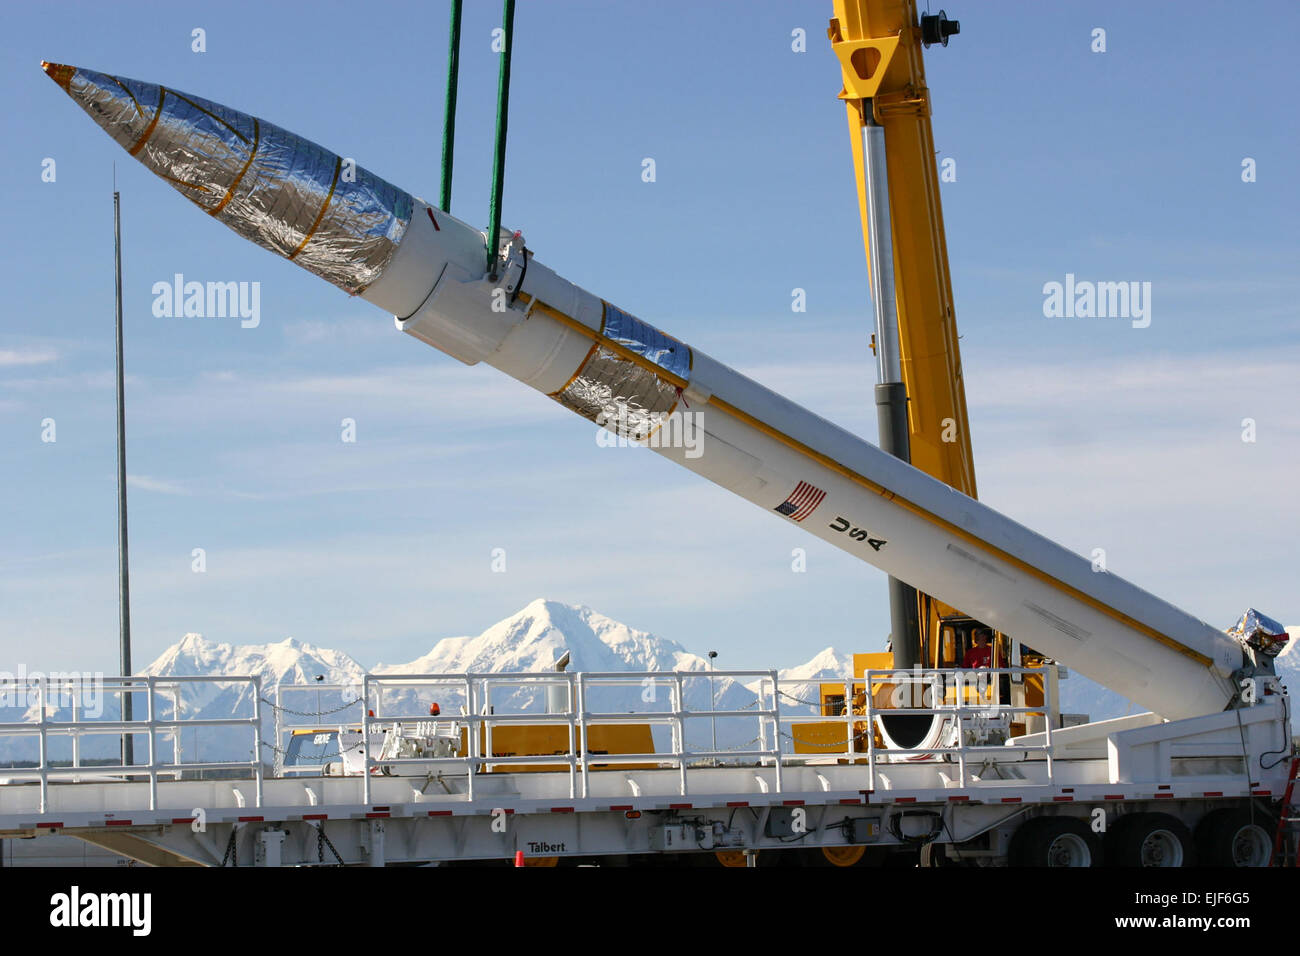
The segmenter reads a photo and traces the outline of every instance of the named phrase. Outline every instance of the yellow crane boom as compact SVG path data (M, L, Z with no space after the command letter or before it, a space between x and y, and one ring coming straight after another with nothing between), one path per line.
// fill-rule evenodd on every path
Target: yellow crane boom
M902 373L909 401L908 419L912 465L974 498L976 486L930 117L931 107L921 53L923 39L914 0L834 0L835 15L828 32L843 72L844 88L839 97L845 101L865 241L868 230L866 178L862 132L869 115L884 128L888 171L889 202Z
M876 277L886 265L893 281L872 289L879 310L882 295L896 314L896 344L872 340L873 351L883 347L895 349L899 380L899 416L905 415L906 436L887 436L889 412L881 413L882 446L966 495L976 497L976 483L939 190L939 179L930 120L931 109L921 47L946 41L959 27L942 13L919 18L914 0L834 0L834 14L827 32L844 76L840 98L845 101L868 267ZM939 620L956 615L956 611L891 579L891 602L895 657L898 664L937 663L938 649L930 637L939 633ZM872 125L883 130L884 189L876 194L878 203L887 192L888 245L871 219L873 162L865 134ZM892 255L892 263L873 262L873 244L879 257ZM877 402L886 404L888 392L877 391ZM889 315L889 335L894 334L894 318Z

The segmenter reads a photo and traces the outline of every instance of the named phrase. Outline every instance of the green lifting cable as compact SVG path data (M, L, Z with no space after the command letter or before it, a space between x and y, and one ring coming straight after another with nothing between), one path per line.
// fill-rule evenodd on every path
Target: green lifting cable
M462 0L451 0L449 52L442 153L442 173L439 205L443 212L450 212L457 92L458 82Z
M510 64L513 47L513 27L515 0L504 0L503 23L504 45L501 55L499 74L495 150L490 208L490 222L487 246L487 269L490 280L494 282L497 278L497 267L506 144L510 71Z

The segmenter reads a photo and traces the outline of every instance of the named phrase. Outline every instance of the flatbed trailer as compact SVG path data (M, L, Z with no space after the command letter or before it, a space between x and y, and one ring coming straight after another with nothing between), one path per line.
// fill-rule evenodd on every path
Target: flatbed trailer
M1289 740L1278 740L1280 697L1274 703L1173 723L1148 713L1023 735L996 745L970 743L991 723L1015 714L981 702L903 709L962 728L942 745L922 751L884 751L852 727L898 715L899 709L846 714L842 752L799 753L798 728L810 715L792 704L796 684L770 672L717 672L712 678L758 683L756 704L743 710L687 709L685 682L708 678L700 673L384 675L366 677L361 699L371 704L413 687L443 696L455 685L472 705L502 686L563 687L571 706L557 713L465 713L435 722L401 707L359 721L364 740L437 738L466 727L467 753L450 756L393 756L375 745L360 748L363 771L351 774L303 773L259 761L200 762L179 749L191 728L220 726L248 734L264 755L277 750L290 732L283 696L265 697L258 677L190 678L189 682L246 683L253 694L250 716L218 721L154 716L130 723L49 718L40 724L0 724L0 734L36 734L46 755L55 739L130 730L156 741L143 762L128 769L60 766L47 759L0 776L0 839L66 834L145 863L164 865L358 865L467 863L523 859L537 865L584 861L742 865L746 862L866 864L921 857L930 864L1096 866L1104 862L1147 866L1268 865L1291 764ZM503 756L481 748L482 735L519 723L562 727L575 744L561 754ZM669 745L643 754L588 753L583 743L597 727L634 723L660 728ZM659 686L661 705L636 713L588 710L581 702L610 687ZM747 722L756 737L740 747L712 749L689 745L690 727L709 720ZM139 678L115 683L147 695L150 715L166 715L176 678ZM970 671L871 674L881 680L961 681ZM1027 668L1005 668L997 676L1011 681L1031 674ZM320 684L297 688L318 695Z

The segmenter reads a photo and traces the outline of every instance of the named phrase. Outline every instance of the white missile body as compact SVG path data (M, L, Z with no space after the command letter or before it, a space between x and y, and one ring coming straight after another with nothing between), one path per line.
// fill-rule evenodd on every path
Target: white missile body
M606 422L635 438L673 427L672 414L696 414L704 436L695 450L670 441L650 442L652 449L774 514L1047 655L1171 720L1223 711L1237 691L1231 674L1243 665L1242 647L1228 635L1109 573L1094 571L1091 563L576 286L532 258L517 235L501 244L499 278L487 276L484 233L403 192L386 236L396 247L352 287L331 276L327 266L308 267L395 316L397 328L469 365L483 361L591 419ZM231 227L282 255L297 234L310 262L313 233L274 222L274 241L249 232L272 227L240 223ZM275 192L274 180L245 183L260 163L237 152L230 157L229 195L248 189ZM111 85L87 70L58 75L46 68L77 100L83 86L98 97ZM323 191L316 222L330 218L343 233L348 223L329 208L335 194ZM257 120L200 100L236 128L250 128ZM166 163L166 146L149 146L150 166ZM394 188L365 172L377 196ZM118 133L86 107L124 146L136 139ZM135 81L108 78L127 90L145 87Z
M1224 710L1235 690L1228 676L1243 664L1241 646L1225 634L1115 576L1092 571L1092 564L694 349L690 351L689 384L681 393L689 410L699 411L704 435L696 458L669 441L651 449L775 514L802 483L826 494L799 523L807 531L1027 644L1172 720ZM470 365L481 360L547 395L556 396L579 374L594 345L602 344L603 301L529 258L521 285L522 296L504 311L493 312L494 286L483 273L483 233L436 210L437 232L419 201L410 229L382 277L361 296L398 316L396 327ZM862 541L850 536L857 528L869 532ZM552 310L575 321L572 325L554 317Z

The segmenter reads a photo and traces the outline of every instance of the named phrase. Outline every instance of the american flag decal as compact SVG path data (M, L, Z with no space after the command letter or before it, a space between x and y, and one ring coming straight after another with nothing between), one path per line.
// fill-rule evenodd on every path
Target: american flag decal
M773 509L779 513L785 515L797 522L801 522L813 512L825 497L825 491L805 482L800 481L790 496L780 505Z

